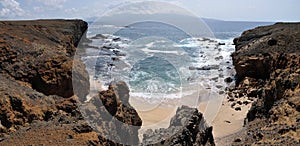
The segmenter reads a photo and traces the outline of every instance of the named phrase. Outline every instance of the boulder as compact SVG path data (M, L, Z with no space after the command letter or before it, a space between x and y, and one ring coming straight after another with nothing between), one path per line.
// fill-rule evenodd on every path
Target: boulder
M143 136L143 141L142 145L163 145L167 146L172 145L195 145L193 146L200 145L215 145L214 143L214 139L212 133L212 127L207 126L203 117L203 114L198 111L197 109L188 107L187 106L183 106L179 108L178 108L176 112L176 115L171 119L169 127L165 129L162 128L154 130L148 130Z

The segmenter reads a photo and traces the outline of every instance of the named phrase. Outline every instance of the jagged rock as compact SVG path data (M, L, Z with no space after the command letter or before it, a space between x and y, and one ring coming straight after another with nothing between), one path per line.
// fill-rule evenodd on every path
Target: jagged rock
M143 137L143 141L142 145L167 145L165 146L174 145L214 145L214 140L212 134L212 127L208 127L205 123L202 113L198 112L198 110L194 108L192 108L185 106L181 106L183 107L178 108L176 112L176 115L171 119L169 128L163 129L163 128L153 131L154 130L149 130L145 133Z
M142 123L141 119L136 111L128 102L129 98L129 90L127 85L123 82L120 82L110 85L108 90L100 92L98 96L93 97L90 101L81 107L83 112L83 116L90 122L94 122L90 124L99 133L99 137L103 142L112 144L117 143L128 145L137 145L139 142L138 135L138 131ZM130 137L127 136L130 135Z
M277 23L275 25L260 27L244 32L241 37L235 39L236 51L232 54L233 61L236 71L237 85L239 89L245 89L244 91L238 90L240 93L245 94L253 100L253 97L257 97L256 102L253 102L250 111L249 111L245 120L245 126L247 129L247 135L242 138L241 142L246 145L248 144L275 145L298 145L300 144L297 137L293 133L299 134L299 127L292 126L298 124L296 119L300 117L299 109L300 85L299 75L298 71L300 67L300 53L299 49L300 43L298 40L300 40L300 23Z
M72 81L73 55L75 54L76 48L82 36L87 29L87 23L80 20L67 21L67 20L39 20L35 21L2 21L0 24L0 61L2 62L0 65L0 73L8 75L16 80L24 82L29 85L34 89L46 95L58 95L67 98L73 96L74 94L72 86ZM75 62L79 66L75 73L76 80L74 80L76 85L81 86L82 94L78 96L88 95L89 86L88 82L89 80L83 64L79 62Z
M39 20L35 21L13 21L9 22L5 21L0 22L0 86L0 119L1 123L0 130L0 145L105 145L123 145L107 138L105 134L112 135L116 139L120 141L124 141L134 145L138 144L137 132L140 127L142 122L137 113L128 103L128 98L129 91L125 90L124 96L122 90L128 88L123 83L117 84L118 90L113 88L100 94L91 100L90 107L86 107L87 111L96 120L87 122L82 110L85 98L89 91L89 78L87 72L83 63L74 56L79 41L84 34L87 28L87 23L80 20ZM128 128L131 124L136 128L132 129ZM104 133L96 133L99 129ZM102 125L93 125L98 122ZM117 95L114 91L118 91Z

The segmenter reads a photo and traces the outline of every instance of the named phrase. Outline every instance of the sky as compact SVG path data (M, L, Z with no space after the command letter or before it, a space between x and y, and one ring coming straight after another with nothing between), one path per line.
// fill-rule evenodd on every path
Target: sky
M155 0L157 1L170 3L179 6L200 17L205 18L210 18L231 21L268 21L277 22L281 21L288 22L300 22L300 0ZM66 0L0 0L0 20L17 19L42 19L59 18L72 19L76 18L81 19L86 19L92 17L99 17L103 14L122 5L137 2L144 0ZM139 14L139 11L135 12Z

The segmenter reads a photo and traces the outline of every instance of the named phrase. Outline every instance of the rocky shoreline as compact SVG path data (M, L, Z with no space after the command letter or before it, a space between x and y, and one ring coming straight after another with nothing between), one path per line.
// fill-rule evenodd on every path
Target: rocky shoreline
M129 90L126 84L121 82L110 86L107 91L103 91L93 97L89 102L85 103L85 98L89 92L89 77L83 63L74 56L79 41L84 36L88 26L86 22L79 20L38 20L34 21L0 21L0 42L1 54L0 77L1 81L0 88L0 93L1 97L0 104L0 144L3 145L110 145L139 145L138 130L143 123L137 113L129 103ZM201 137L207 133L210 135L210 143L213 144L213 139L210 131L199 133L197 137ZM194 144L207 144L207 140L203 141L199 139ZM196 121L191 121L200 124L201 115ZM176 144L183 144L184 141L180 141Z
M0 61L0 145L132 145L215 145L211 127L206 124L202 113L196 109L185 106L178 108L175 115L171 120L168 128L147 131L143 136L143 140L138 139L138 131L143 123L136 110L129 104L129 89L123 81L110 85L108 89L92 97L89 102L84 102L89 92L89 76L83 63L73 56L78 51L82 51L78 46L80 39L84 38L88 26L86 22L79 20L37 20L35 21L0 21ZM243 145L247 144L268 145L295 145L300 144L300 107L300 56L300 23L279 23L271 26L260 27L244 32L241 37L235 39L236 51L232 54L233 64L236 70L236 87L227 88L228 102L232 102L232 108L239 110L239 105L252 103L252 107L248 113L244 125L245 129L225 145Z
M232 54L233 61L236 71L237 87L230 90L231 94L233 91L242 96L236 96L229 99L235 102L244 95L249 100L254 101L251 108L246 117L245 122L246 131L242 132L241 136L237 137L233 143L238 145L243 144L272 145L299 145L300 141L299 137L300 131L299 127L300 112L299 108L300 104L299 88L300 80L300 40L300 23L278 23L274 25L260 27L246 31L240 37L235 39L236 51Z

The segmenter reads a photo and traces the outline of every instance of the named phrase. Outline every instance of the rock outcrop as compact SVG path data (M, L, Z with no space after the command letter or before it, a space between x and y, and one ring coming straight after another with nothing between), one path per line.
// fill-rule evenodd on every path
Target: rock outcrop
M57 95L63 97L68 98L74 95L72 86L72 82L73 55L75 54L76 48L82 36L87 29L87 23L80 20L69 21L65 20L40 20L36 21L0 21L0 62L1 60L0 69L0 73L8 75L17 81L23 82L27 84L32 88L46 95ZM88 94L88 76L84 66L82 63L75 62L79 69L75 70L79 73L73 73L80 76L77 77L79 86L87 88L87 89L82 89L84 95ZM83 83L85 85L79 85Z
M162 145L160 146L179 145L189 146L208 145L215 145L214 143L214 139L212 133L212 127L207 126L203 117L203 114L198 111L197 109L188 107L187 106L183 106L179 108L178 108L176 112L176 115L172 118L170 122L170 126L168 128L164 129L163 128L155 130L154 131L150 129L143 135L143 145L153 145L157 146Z
M101 143L102 145L118 143L128 145L139 145L138 132L142 124L142 121L135 109L128 103L129 98L127 98L129 94L129 89L124 82L118 82L118 83L110 85L108 90L100 92L97 96L93 97L90 101L86 103L81 106L81 110L85 118L91 125L99 134L100 139L107 139L111 141L102 141Z
M300 85L300 23L277 23L275 25L260 27L244 32L241 37L235 39L236 51L232 54L233 61L236 71L237 87L239 94L247 95L248 98L254 98L255 100L245 120L245 125L247 129L244 136L238 137L234 144L253 144L251 143L266 145L299 145L300 125Z
M89 103L98 103L96 104L90 104L95 113L93 118L99 121L89 121L83 113L83 102L86 96L89 92L89 77L84 65L81 61L74 58L76 47L87 29L87 23L80 20L38 20L34 21L0 21L0 87L0 145L123 145L112 140L119 139L121 143L125 139L134 144L138 144L137 132L142 123L136 111L128 104L129 94L128 87L123 83L118 83L92 99ZM115 139L110 139L105 134L113 135ZM81 90L74 92L74 85ZM108 117L111 119L104 119ZM128 128L131 126L135 128Z

